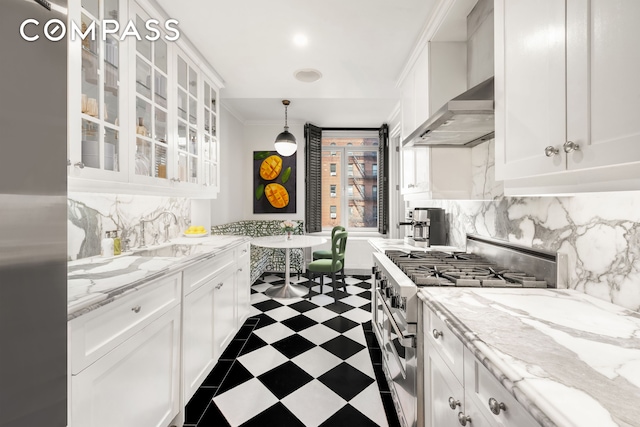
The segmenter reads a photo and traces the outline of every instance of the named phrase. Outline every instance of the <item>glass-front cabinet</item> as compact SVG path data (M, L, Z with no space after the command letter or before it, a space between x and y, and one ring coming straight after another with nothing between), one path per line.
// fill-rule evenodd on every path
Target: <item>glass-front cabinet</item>
M83 36L69 37L69 131L68 160L69 190L178 195L208 198L216 197L219 187L219 98L221 80L202 57L187 44L185 35L182 31L178 40L172 40L164 30L164 18L149 7L143 9L131 0L71 0L69 4L69 20L76 24ZM139 37L130 34L132 22ZM155 19L158 23L149 25Z

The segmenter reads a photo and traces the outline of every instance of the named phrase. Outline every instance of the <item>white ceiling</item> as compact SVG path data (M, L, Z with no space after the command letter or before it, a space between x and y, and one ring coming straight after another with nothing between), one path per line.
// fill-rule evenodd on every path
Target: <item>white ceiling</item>
M298 0L156 0L171 18L179 19L181 32L187 36L213 66L225 81L225 87L221 92L222 102L244 122L280 123L284 121L284 108L280 100L291 99L288 113L290 122L311 122L321 126L377 127L389 118L399 99L398 78L420 35L436 0L328 0L320 1ZM324 75L314 83L303 83L294 78L295 71L314 67ZM295 34L304 34L308 39L307 47L299 47L292 42Z

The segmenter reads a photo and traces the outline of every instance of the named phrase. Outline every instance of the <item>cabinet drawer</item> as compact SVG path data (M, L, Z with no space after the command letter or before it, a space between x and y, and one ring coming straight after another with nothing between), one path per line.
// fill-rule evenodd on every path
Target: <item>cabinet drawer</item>
M212 277L234 262L234 250L229 250L217 255L210 259L204 260L184 270L183 282L184 294L185 296L202 285Z
M425 305L425 315L423 318L424 325L425 345L432 346L438 351L444 361L454 374L460 383L463 384L463 344L437 315Z
M158 280L145 286L142 290L134 291L129 295L75 319L70 322L71 373L76 374L95 361L169 310L180 303L181 295L181 274L177 273Z
M465 349L465 390L467 398L473 401L477 410L481 413L483 417L490 421L491 425L500 426L535 427L540 426L527 411L473 354L467 349ZM495 411L500 413L495 414L491 409L491 403ZM503 406L498 409L498 405Z

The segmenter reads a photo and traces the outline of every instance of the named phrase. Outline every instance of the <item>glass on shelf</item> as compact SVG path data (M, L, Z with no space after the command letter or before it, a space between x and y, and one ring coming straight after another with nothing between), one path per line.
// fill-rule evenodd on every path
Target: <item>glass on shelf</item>
M119 5L118 7L119 0L103 0L104 14L104 18L106 19L119 20Z
M195 98L189 97L189 123L192 124L196 124L197 122L197 101Z
M195 97L197 97L197 72L190 67L189 68L189 93Z
M150 32L146 29L144 20L140 16L136 15L136 27L140 35L140 39L136 41L136 49L139 53L150 61L152 60L151 53L152 46L151 41L147 40L145 36L150 35Z
M154 75L155 75L154 84L154 93L155 91L154 99L155 103L165 108L167 107L167 78L159 72L160 71L155 70Z
M198 144L197 131L193 128L189 128L189 152L192 154L197 155L198 153Z
M211 129L210 128L211 118L209 110L205 108L204 114L205 120L204 126L205 130L205 132L210 133Z
M178 177L180 181L185 182L187 181L187 177L188 175L187 170L188 166L187 159L187 155L183 153L179 153L178 158Z
M151 176L151 142L140 138L136 138L135 168L136 175Z
M105 57L104 90L104 115L103 119L109 123L117 125L119 113L119 70L108 61L106 56ZM118 48L118 43L110 37L108 37L105 47L105 56L112 50L111 54L116 56L109 58L112 60L117 57ZM115 46L115 53L113 53L113 49L110 49L110 46Z
M216 112L216 93L213 89L212 91L211 102L210 106L213 113L215 114Z
M97 0L82 0L81 4L83 9L84 9L95 18L99 18L100 9L99 6L99 1Z
M178 89L178 116L182 119L187 120L188 97L187 93L180 89Z
M151 67L142 59L138 57L136 60L136 92L151 100Z
M111 171L119 171L119 161L118 163L119 155L118 131L109 127L105 127L104 152L104 169Z
M161 145L157 144L155 146L155 172L154 176L158 178L167 179L167 148Z
M187 90L188 86L187 81L187 65L185 61L179 56L178 57L178 83L183 89Z
M167 45L164 40L160 38L154 42L154 65L164 72L166 75L167 71Z
M82 162L86 167L95 168L100 168L99 132L100 125L94 122L82 118L82 135L81 140L82 144Z
M187 128L185 124L179 121L178 126L178 145L179 149L186 151L187 149Z
M215 137L217 136L216 122L215 118L216 117L212 118L211 129L211 135Z
M136 124L136 134L148 137L151 137L151 104L143 100L136 96L136 115L137 119Z
M190 172L189 181L191 183L197 183L198 175L198 170L197 165L198 161L197 157L190 157L189 160L190 164L189 168Z
M119 68L119 44L118 40L110 35L108 35L105 41L105 47L104 56L105 64L114 68Z
M155 134L154 136L155 140L163 143L167 143L167 113L161 109L157 107L154 108L155 124Z

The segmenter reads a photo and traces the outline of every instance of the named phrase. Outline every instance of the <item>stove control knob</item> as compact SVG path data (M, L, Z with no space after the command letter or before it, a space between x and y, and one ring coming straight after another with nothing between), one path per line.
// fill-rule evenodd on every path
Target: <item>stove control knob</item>
M385 287L385 295L387 298L391 298L393 293L393 289L389 287Z
M376 274L378 272L378 268L375 264L373 267L372 265L372 274Z
M391 297L391 307L394 308L399 308L399 296L395 295Z

